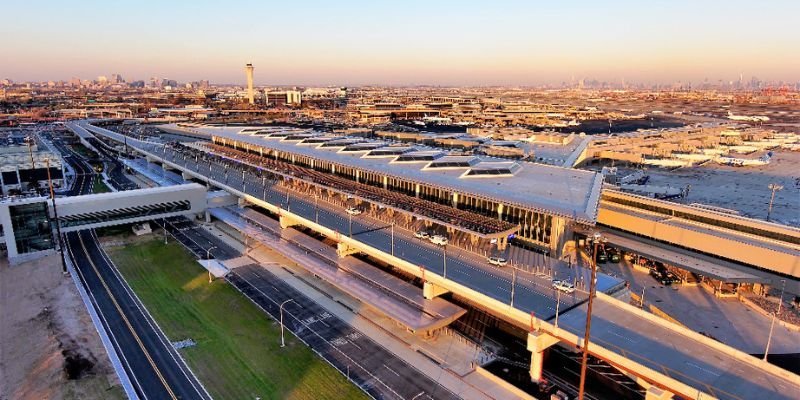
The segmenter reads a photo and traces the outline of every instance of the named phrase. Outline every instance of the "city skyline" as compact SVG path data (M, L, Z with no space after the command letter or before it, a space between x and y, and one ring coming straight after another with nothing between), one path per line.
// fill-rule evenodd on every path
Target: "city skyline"
M8 15L28 15L36 8L37 29L28 28L26 18L9 19L0 29L2 36L14 38L6 47L6 60L0 68L0 78L27 81L86 79L117 72L130 81L157 76L184 82L206 79L215 83L245 84L244 63L254 63L256 85L513 85L532 86L593 79L610 82L654 83L738 81L741 73L746 82L754 76L767 81L800 82L800 53L788 51L800 38L790 19L800 11L798 3L779 0L756 5L742 2L692 4L686 1L646 5L624 1L602 6L583 2L556 5L504 2L488 10L474 2L404 3L403 9L354 1L333 6L320 2L298 5L238 2L220 7L210 2L195 2L191 10L179 5L147 2L112 4L89 2L67 6L47 1L34 4L7 4Z

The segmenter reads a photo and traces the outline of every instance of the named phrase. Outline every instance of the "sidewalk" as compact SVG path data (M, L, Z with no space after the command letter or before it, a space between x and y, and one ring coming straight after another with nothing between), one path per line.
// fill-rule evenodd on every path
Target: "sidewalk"
M388 318L381 315L369 307L305 271L299 263L322 262L287 243L267 240L269 244L258 243L247 249L246 255L299 291L315 301L329 311L383 346L402 359L456 394L466 399L518 399L516 395L489 379L475 372L472 366L473 360L487 359L475 345L465 341L458 336L443 333L432 339L425 340L404 330ZM243 248L243 244L233 237L241 236L238 231L226 225L218 226L204 223L203 228L237 248ZM391 332L383 327L396 327Z

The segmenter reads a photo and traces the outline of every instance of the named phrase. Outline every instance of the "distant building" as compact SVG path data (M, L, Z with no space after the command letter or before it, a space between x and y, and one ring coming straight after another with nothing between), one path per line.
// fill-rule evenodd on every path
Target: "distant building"
M254 68L252 64L248 63L245 67L246 76L247 82L247 96L249 104L255 104L254 85L254 81L253 83L254 78L253 74L254 72Z
M294 90L287 91L283 91L265 92L266 100L268 105L277 106L293 105L297 105L301 104L302 98L301 92Z

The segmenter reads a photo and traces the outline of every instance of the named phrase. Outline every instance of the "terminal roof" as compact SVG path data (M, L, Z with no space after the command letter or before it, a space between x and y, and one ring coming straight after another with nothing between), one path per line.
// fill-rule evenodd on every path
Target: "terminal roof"
M479 169L484 166L495 166L508 160L482 156L455 156L438 154L442 151L418 145L414 146L415 151L397 155L400 159L388 157L369 157L370 152L387 147L390 143L343 137L318 144L302 143L284 140L285 136L275 137L254 134L253 130L241 127L222 127L204 126L195 129L211 135L296 154L435 186L460 193L483 197L509 205L515 205L576 220L582 223L595 224L603 177L594 172L563 168L527 162L516 162L520 167L514 167L513 173L476 179L468 177L469 168ZM362 151L341 151L357 143L371 143ZM419 156L418 162L396 162L410 160ZM383 146L374 147L372 143L379 143Z

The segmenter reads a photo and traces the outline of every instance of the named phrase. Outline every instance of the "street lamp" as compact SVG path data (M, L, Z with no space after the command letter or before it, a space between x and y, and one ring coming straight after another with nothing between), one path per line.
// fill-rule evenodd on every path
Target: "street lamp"
M57 239L61 257L62 267L62 271L65 275L67 272L67 268L65 260L64 248L60 228L60 222L59 220L56 206L54 189L51 177L50 168L50 163L49 158L45 158L47 173L49 190L54 213L54 217L58 239Z
M516 274L516 270L517 269L512 266L512 270L511 291L511 295L510 306L513 307L514 302Z
M784 293L786 280L782 278L782 288L777 312L774 312L772 318L766 346L765 351L763 358L764 361L767 361L768 354L771 343L771 340L773 332L776 317L781 312L782 301Z
M206 266L209 276L209 283L213 282L212 281L212 276L210 268L210 254L211 250L217 248L217 246L213 246L207 249Z
M446 251L447 247L447 243L442 246L443 250L443 278L447 279L446 278L447 258L447 254Z
M279 308L280 314L281 336L281 348L285 347L284 334L283 312L284 305L290 302L294 301L294 299L288 299L280 304Z
M319 212L318 203L319 195L315 194L314 196L315 202L315 223L319 224Z
M583 400L588 357L588 349L590 337L591 318L595 288L596 273L597 267L597 253L598 247L601 237L600 233L596 233L593 235L594 241L594 245L591 268L591 274L588 305L585 328L584 340L582 356L579 390L579 400Z
M770 221L771 213L776 192L781 190L785 187L782 185L776 183L772 183L768 185L768 187L771 191L771 196L769 204L767 217L767 221Z

